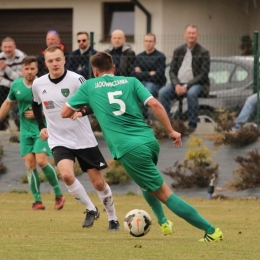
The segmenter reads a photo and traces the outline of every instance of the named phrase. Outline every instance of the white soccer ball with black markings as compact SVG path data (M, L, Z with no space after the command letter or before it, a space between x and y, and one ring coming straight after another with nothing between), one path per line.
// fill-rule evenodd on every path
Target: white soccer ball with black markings
M130 234L135 237L141 237L145 235L150 231L152 223L150 215L145 211L140 209L134 209L127 213L124 219L124 227L126 231Z

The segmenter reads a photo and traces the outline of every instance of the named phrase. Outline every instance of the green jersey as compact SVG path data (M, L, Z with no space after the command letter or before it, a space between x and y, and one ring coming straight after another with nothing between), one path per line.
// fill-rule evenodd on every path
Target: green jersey
M129 151L142 144L155 140L153 131L144 121L140 106L140 102L144 104L152 97L151 93L142 85L140 81L133 77L128 77L109 75L106 74L101 77L91 79L84 82L75 94L67 101L67 105L75 110L85 105L87 105L91 107L101 127L102 131L112 155L116 159L118 159Z
M21 134L30 136L33 134L37 134L38 136L39 132L38 125L35 119L28 119L24 116L24 112L28 110L31 110L32 102L32 90L31 86L26 86L23 78L19 78L12 83L8 97L9 101L17 101L18 103L20 118L20 130Z

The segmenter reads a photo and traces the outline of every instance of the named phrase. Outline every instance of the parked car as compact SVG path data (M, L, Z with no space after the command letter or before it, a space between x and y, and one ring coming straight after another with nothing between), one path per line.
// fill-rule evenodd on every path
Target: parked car
M231 57L212 57L211 60L209 77L210 79L210 89L209 96L205 98L199 97L199 115L207 115L203 118L212 118L212 114L217 109L239 111L244 104L247 97L253 94L253 81L254 61L254 57L238 56ZM173 101L171 110L173 117L180 116L179 109L179 101ZM182 118L187 119L187 99L184 97L182 108ZM169 75L170 65L169 63L166 67L166 71L167 83L170 83Z

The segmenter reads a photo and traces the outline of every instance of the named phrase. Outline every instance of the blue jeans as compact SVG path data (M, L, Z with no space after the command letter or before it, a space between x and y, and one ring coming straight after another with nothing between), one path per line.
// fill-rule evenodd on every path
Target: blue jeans
M158 96L159 86L152 82L142 82L142 83L149 92L155 97L157 97ZM141 106L144 119L148 119L148 108L142 104L142 106Z
M257 105L257 93L254 94L248 97L243 107L236 120L235 121L235 127L240 128L243 124L247 122L250 117L255 110Z
M196 128L197 126L198 117L199 111L199 106L198 97L202 90L202 86L198 84L191 87L190 87L186 95L187 95L188 113L189 118L189 122L188 124L190 128ZM169 117L171 117L170 113L171 107L171 100L178 98L178 96L175 92L175 88L173 87L171 83L159 89L158 98L159 100L164 107Z

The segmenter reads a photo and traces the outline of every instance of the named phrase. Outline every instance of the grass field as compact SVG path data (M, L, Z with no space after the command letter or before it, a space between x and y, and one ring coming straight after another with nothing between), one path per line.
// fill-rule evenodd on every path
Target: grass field
M82 229L81 224L85 215L83 215L84 207L67 193L65 208L58 212L53 209L55 197L51 194L43 194L43 201L46 207L45 211L34 211L30 210L32 199L32 194L0 193L0 260L28 260L33 259L54 260L79 260L88 259L92 260L107 259L139 259L145 259L208 260L233 260L260 259L260 244L259 240L260 232L260 201L255 199L210 200L195 198L183 198L196 207L200 213L216 226L221 228L224 234L225 241L217 243L203 243L196 241L203 236L204 232L193 227L173 214L165 207L166 216L174 222L174 231L172 236L162 236L154 216L142 197L137 195L114 196L117 213L122 229L118 232L107 232L108 223L106 213L102 211L102 205L96 194L91 194L90 197L101 211L100 219L89 229ZM153 223L151 231L145 236L141 238L133 238L124 230L123 219L126 213L135 208L145 209L151 215Z

